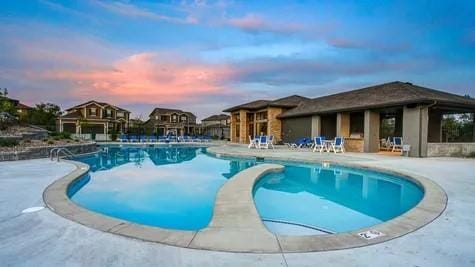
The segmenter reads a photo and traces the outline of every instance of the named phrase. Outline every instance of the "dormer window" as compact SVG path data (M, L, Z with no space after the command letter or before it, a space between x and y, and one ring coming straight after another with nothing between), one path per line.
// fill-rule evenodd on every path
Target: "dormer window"
M95 108L90 108L90 115L93 116L97 116L97 109Z

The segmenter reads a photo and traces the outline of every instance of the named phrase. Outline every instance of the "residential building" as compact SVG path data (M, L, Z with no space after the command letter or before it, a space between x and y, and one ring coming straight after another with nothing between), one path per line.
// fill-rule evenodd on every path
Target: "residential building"
M196 116L192 113L187 111L183 111L178 109L160 108L156 108L150 113L148 121L144 122L144 127L148 129L153 133L159 135L163 135L172 134L181 136L186 135L193 135L197 128L196 120Z
M117 133L123 133L127 131L129 122L130 112L124 109L108 103L92 100L72 107L65 110L66 113L61 116L57 119L58 128L60 132L67 132L75 134L110 134L115 131Z
M206 118L201 121L201 128L202 134L221 139L229 139L230 137L230 122L231 120L229 115L223 114L219 114L221 115L213 115Z
M298 106L285 110L276 116L281 125L281 134L283 142L292 142L299 138L304 137L324 136L329 139L339 136L345 137L345 146L348 151L369 152L378 152L381 139L390 136L402 136L404 144L410 145L410 156L420 157L441 155L442 151L467 149L467 144L442 143L442 119L444 114L475 113L475 100L470 98L419 86L408 83L397 81L321 97L301 102ZM243 111L239 114L239 119L248 118L249 114L253 117L253 112ZM239 120L231 119L231 128L239 127ZM244 138L234 139L233 141L243 143L249 141ZM475 154L475 146L471 145L471 148ZM382 132L382 125L386 127ZM471 141L475 141L475 136Z
M229 108L223 111L231 113L231 117L230 138L232 142L246 143L249 142L249 137L257 135L273 135L276 141L279 142L282 140L282 126L281 121L277 116L288 110L296 107L301 103L309 100L308 98L296 95L295 95L274 100L258 100L247 103Z
M8 97L4 97L4 99L5 99L11 103L14 106L18 116L21 117L27 115L28 113L32 108L22 103L18 100L9 98Z

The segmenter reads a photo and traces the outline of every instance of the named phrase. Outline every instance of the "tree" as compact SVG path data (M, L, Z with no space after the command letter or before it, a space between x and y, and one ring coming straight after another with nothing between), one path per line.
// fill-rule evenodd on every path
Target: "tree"
M44 126L49 129L54 129L56 123L56 119L61 113L60 108L58 105L50 103L40 103L28 113L26 121L31 124Z
M15 106L12 100L11 100L7 97L8 95L8 91L5 87L3 90L3 91L4 92L0 91L0 113L3 112L4 112L8 113L13 116L16 116L16 111Z

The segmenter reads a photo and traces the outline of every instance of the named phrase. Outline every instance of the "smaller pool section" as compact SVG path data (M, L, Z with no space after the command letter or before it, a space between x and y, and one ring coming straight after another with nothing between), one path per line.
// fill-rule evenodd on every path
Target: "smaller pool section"
M397 176L369 170L326 165L304 165L286 164L284 172L268 174L260 179L254 187L254 199L258 212L269 230L277 234L288 235L307 235L346 232L382 223L400 215L415 206L423 198L423 192L420 187L408 180Z
M147 225L171 229L186 230L198 230L206 227L211 220L217 191L228 179L238 172L255 164L251 161L237 161L220 159L207 155L205 148L197 147L126 147L111 146L102 148L102 152L95 155L75 159L91 166L91 171L88 175L70 185L68 194L72 201L83 207L102 214L132 222Z

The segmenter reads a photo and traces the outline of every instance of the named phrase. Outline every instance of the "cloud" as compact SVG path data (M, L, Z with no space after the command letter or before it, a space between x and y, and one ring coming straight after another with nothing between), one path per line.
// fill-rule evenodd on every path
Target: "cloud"
M137 6L129 3L119 2L106 2L98 1L94 3L110 12L120 15L130 17L143 18L152 20L163 21L171 23L184 24L194 24L198 23L197 19L192 16L178 17L180 16L170 16L157 13Z
M271 22L265 19L261 16L254 14L247 14L242 17L232 18L227 20L226 24L237 28L250 33L258 33L267 32L284 34L285 33L294 33L302 30L303 29L302 25L295 23L279 23Z

